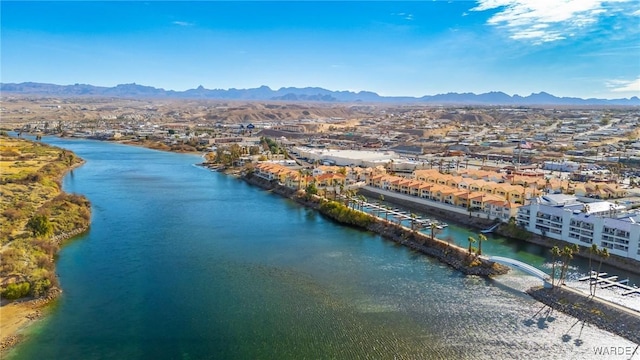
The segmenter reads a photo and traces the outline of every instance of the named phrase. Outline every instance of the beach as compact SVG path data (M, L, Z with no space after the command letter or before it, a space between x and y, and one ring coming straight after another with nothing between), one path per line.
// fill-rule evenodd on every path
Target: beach
M0 354L2 354L20 341L22 337L22 331L39 319L46 313L48 305L62 292L58 289L53 289L44 297L35 299L11 302L3 300L0 309Z

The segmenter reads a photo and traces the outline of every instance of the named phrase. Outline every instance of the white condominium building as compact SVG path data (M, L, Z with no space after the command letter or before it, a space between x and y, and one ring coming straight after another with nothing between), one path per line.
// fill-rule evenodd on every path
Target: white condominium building
M640 261L640 214L627 212L625 207L612 202L604 201L589 203L581 203L573 196L559 194L534 197L530 204L518 208L517 223L531 232L586 247L596 244L600 248L607 248L611 254Z

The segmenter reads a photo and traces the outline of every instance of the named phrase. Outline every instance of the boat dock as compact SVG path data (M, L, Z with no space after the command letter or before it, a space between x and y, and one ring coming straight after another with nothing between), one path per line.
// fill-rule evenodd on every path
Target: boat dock
M363 209L368 209L374 214L380 217L379 214L383 213L387 213L400 221L406 220L407 221L412 221L416 224L421 227L428 228L434 223L437 229L442 229L448 226L448 224L439 221L426 218L422 218L417 216L413 217L410 213L405 212L396 208L388 208L382 205L377 204L364 201L360 201L361 205Z
M605 273L598 273L594 271L591 271L590 275L583 277L578 279L578 281L591 281L592 283L601 284L601 288L617 287L627 291L622 293L623 296L630 295L636 293L640 295L640 288L633 286L628 285L629 280L627 279L617 281L618 276L614 276L604 277L609 274Z

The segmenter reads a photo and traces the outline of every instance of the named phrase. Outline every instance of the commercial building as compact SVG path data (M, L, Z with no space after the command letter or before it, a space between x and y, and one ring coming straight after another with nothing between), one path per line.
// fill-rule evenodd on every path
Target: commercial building
M518 224L530 232L586 247L591 247L594 243L600 248L607 248L611 254L640 261L640 214L626 211L626 207L609 201L602 201L587 203L579 202L575 196L561 194L541 196L531 199L531 203L518 209L517 220Z

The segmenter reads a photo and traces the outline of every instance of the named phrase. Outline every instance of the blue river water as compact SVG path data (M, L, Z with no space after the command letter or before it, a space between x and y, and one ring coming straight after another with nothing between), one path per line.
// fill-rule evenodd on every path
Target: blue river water
M465 276L444 265L370 233L337 224L304 207L231 177L195 166L201 159L197 156L162 152L105 142L45 137L44 142L72 150L88 162L65 177L64 191L87 195L92 204L92 222L89 232L68 242L59 254L57 268L63 293L46 318L26 330L28 337L7 356L13 359L490 359L604 359L595 351L604 347L636 347L631 342L548 309L522 292L540 281L517 271L493 280ZM492 236L482 247L485 253L515 257L544 269L548 254L545 249ZM469 231L452 225L443 232L464 246Z

